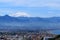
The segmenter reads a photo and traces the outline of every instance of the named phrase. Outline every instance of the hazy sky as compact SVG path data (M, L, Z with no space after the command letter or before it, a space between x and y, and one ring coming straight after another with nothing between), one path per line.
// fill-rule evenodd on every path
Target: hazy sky
M2 16L7 14L11 16L17 16L15 17L22 16L31 16L44 17L52 17L56 16L57 17L58 16L59 18L60 14L60 0L0 0L0 15L2 15Z

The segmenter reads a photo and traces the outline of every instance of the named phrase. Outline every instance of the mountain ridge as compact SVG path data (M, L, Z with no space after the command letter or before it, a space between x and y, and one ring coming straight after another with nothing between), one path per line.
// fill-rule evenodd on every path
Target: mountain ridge
M39 29L37 30L44 29L55 29L60 28L60 17L56 17L46 18L34 17L13 17L6 15L4 16L0 16L0 29L20 29L25 30L23 29L28 30L28 29L31 30L36 30Z

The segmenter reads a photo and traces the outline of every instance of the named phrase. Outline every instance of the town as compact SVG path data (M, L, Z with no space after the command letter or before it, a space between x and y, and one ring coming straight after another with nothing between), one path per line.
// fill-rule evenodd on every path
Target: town
M0 32L0 40L45 40L45 37L48 37L51 38L49 37L53 38L57 36L57 35L49 33L50 32Z

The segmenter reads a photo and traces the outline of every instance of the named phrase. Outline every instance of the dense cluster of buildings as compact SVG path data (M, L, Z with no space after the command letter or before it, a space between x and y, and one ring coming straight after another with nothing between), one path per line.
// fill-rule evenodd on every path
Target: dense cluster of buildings
M52 37L52 38L56 36L52 34L48 34L42 33L41 34L37 33L35 34L28 34L24 35L24 39L27 40L43 40L45 36L46 37Z
M23 39L22 36L14 35L1 35L0 38L0 40L22 40Z
M0 35L0 40L43 40L45 36L46 37L55 37L55 35L51 34L46 33L48 34L42 33L28 33L26 34L21 34L17 35L19 34L13 35Z

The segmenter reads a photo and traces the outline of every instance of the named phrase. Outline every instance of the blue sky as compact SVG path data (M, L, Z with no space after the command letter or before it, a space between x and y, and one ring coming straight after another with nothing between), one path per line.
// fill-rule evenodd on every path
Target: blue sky
M60 0L0 0L0 15L2 16L8 14L8 15L17 17L20 16L26 16L31 17L29 16L38 17L60 17Z

